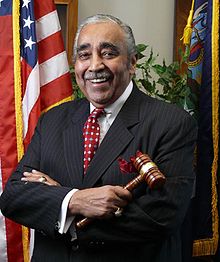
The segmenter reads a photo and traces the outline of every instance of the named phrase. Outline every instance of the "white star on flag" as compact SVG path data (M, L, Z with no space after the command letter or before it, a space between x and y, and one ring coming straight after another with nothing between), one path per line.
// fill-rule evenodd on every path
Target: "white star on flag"
M28 4L32 1L30 0L23 0L23 3L22 8L25 7L28 9Z
M3 0L0 0L0 8L1 6L1 2L2 4Z
M36 43L37 42L33 42L32 40L32 36L31 35L29 39L24 39L26 43L25 48L29 47L32 51L32 45Z
M33 23L35 22L31 20L30 21L30 16L29 15L27 19L23 19L25 23L24 26L24 28L27 27L30 29L30 25ZM1 1L2 0L0 0L0 1Z

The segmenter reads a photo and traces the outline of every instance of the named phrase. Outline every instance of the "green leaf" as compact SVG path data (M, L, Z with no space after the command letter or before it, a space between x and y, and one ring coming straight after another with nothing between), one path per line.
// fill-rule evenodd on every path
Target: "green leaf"
M136 45L136 48L137 52L143 53L141 52L143 52L147 49L148 45L143 44L140 44Z
M166 68L165 67L158 64L154 65L152 67L154 71L155 72L159 75L164 73L166 70Z

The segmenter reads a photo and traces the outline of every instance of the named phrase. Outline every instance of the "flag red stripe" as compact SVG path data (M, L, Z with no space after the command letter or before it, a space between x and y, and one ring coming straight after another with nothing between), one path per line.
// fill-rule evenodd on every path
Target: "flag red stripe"
M54 56L64 51L63 41L61 37L61 33L60 31L52 35L49 36L51 37L48 37L39 42L38 43L38 48L39 52L38 57L39 64L40 64Z
M0 19L0 31L2 34L4 41L0 40L0 84L1 88L0 93L0 101L1 105L0 110L0 119L1 123L0 134L0 142L1 163L3 171L3 187L8 178L9 174L5 172L4 168L7 167L7 172L10 171L8 168L9 167L13 168L16 163L17 159L16 144L15 115L14 92L14 78L13 71L14 67L13 62L13 44L12 38L8 32L8 28L12 27L11 17L7 16ZM5 27L7 23L7 28ZM10 142L13 141L13 144Z
M46 0L42 1L42 0L40 1L36 1L34 2L35 18L37 20L41 17L48 14L49 13L55 10L55 6L53 2L54 1L44 1Z
M57 97L57 96L60 97L60 100L72 95L72 90L67 88L65 88L64 84L65 82L67 87L68 85L70 80L70 76L68 72L60 77L49 83L48 84L41 87L41 104L42 110L44 110L51 105L52 105L58 102Z
M1 114L0 142L1 164L2 172L3 188L10 174L15 166L17 162L16 132L15 127L16 127L15 118L14 90L13 63L13 58L9 60L7 56L2 56L1 58L0 73L1 77L0 82L1 89L0 96L1 109L0 116ZM5 66L8 70L3 70ZM6 66L7 63L7 68Z
M13 62L13 46L12 31L10 31L12 28L12 16L6 16L0 18L0 30L1 34L0 45L0 84L1 88L0 93L0 120L1 124L0 131L0 147L1 163L2 173L3 187L11 174L17 163L17 154L16 131L15 113L14 92L14 78L13 71L14 67ZM8 262L23 262L23 252L22 241L21 226L15 223L10 220L6 219L7 257Z
M30 74L32 70L32 68L28 65L24 59L22 59L21 64L21 72L22 88L22 97L24 96L27 84L27 81Z
M23 255L22 235L22 229L21 225L17 224L14 222L8 219L6 219L7 245L8 262L24 262ZM15 233L16 231L16 235Z
M28 125L28 130L26 135L24 139L24 145L26 151L28 145L30 142L35 129L36 124L41 113L41 109L40 98L39 96L38 99L35 104L30 113L29 112Z

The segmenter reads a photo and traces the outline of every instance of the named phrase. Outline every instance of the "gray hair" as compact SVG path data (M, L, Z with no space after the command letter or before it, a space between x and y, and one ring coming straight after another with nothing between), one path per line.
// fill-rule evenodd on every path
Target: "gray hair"
M111 15L103 14L96 14L98 15L91 16L85 19L79 26L75 36L74 45L73 55L74 63L76 60L77 50L77 46L79 35L84 26L91 24L102 22L112 22L118 24L124 32L125 34L125 38L127 45L128 55L129 59L132 55L136 55L137 54L135 41L132 30L130 27L119 19Z

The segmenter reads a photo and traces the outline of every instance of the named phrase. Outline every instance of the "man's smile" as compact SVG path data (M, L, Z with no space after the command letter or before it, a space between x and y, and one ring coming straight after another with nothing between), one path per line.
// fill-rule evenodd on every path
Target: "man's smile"
M107 81L109 79L105 78L98 78L94 79L92 79L89 81L95 84L96 83L102 83Z

